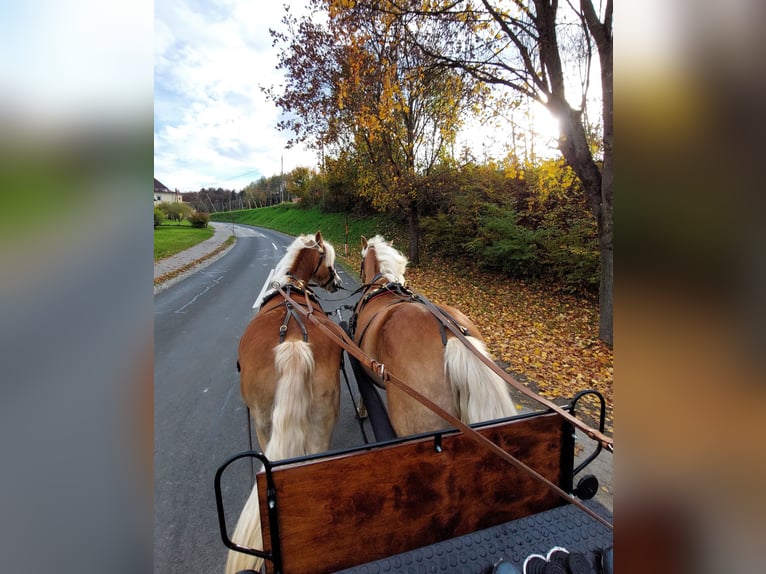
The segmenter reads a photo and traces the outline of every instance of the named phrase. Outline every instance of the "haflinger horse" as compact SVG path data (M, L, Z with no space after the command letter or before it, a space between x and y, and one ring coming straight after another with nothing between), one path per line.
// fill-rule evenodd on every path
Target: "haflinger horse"
M368 355L401 380L448 412L467 424L503 418L517 414L505 382L489 368L435 316L421 299L406 288L404 274L408 259L381 236L377 235L368 241L362 236L362 254L361 277L365 291L354 309L354 342ZM386 396L389 418L396 435L405 436L448 428L446 421L398 388L388 384ZM439 309L456 325L479 352L489 357L485 343L475 324L457 309L442 304ZM386 388L378 373L365 369L378 386Z
M341 348L312 323L295 310L277 290L281 288L299 305L312 307L319 312L324 312L308 284L312 280L331 293L341 286L341 281L334 268L335 254L334 247L317 232L315 236L303 235L294 240L275 270L273 290L266 295L259 311L246 328L239 345L237 366L240 371L240 391L254 421L259 444L269 460L278 460L322 452L329 449L331 435L339 410ZM238 544L259 549L263 548L257 489L255 485L238 521L232 540ZM228 555L226 574L248 569L259 569L262 559L232 550Z

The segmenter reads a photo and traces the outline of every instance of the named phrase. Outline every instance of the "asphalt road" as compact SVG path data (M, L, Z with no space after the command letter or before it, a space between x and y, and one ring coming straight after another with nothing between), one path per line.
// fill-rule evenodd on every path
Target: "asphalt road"
M154 572L164 574L179 573L190 574L223 572L227 551L220 540L215 503L213 481L216 470L229 456L249 448L246 410L240 395L236 359L239 338L256 311L251 308L269 272L282 257L292 238L274 231L239 226L236 244L225 256L154 297L154 405L154 501ZM342 376L341 411L331 444L332 449L362 444L363 440L348 391ZM224 494L231 533L250 487L250 468L241 465L225 476ZM332 294L317 290L326 311L353 301L342 291ZM357 280L340 270L344 285L352 290L357 287Z

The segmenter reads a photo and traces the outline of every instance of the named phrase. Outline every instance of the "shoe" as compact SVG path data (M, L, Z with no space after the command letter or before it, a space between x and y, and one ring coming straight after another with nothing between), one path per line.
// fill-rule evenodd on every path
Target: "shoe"
M566 570L558 564L547 561L545 557L541 555L534 554L529 556L525 559L523 567L524 567L523 574L567 574Z
M567 574L595 574L593 569L587 558L583 554L574 552L570 553L566 548L554 547L548 552L547 561L558 564L562 566Z

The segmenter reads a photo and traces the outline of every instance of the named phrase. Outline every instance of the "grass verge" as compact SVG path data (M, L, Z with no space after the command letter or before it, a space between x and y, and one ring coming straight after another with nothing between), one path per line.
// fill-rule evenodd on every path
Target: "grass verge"
M231 234L223 244L211 252L200 258L178 269L172 271L154 279L154 284L155 286L166 282L179 276L196 266L226 250L236 241L235 236Z
M179 224L164 224L154 229L154 260L155 262L178 253L195 245L213 236L215 230L211 227L203 228L194 228L187 222L183 222Z
M324 237L332 243L340 260L355 269L360 259L360 236L369 237L379 233L389 240L393 239L398 248L403 236L402 228L389 217L382 215L359 217L343 213L322 213L318 208L304 209L294 204L282 204L274 206L249 210L222 212L211 214L211 221L231 222L268 228L294 236L321 231ZM347 254L345 246L349 249Z

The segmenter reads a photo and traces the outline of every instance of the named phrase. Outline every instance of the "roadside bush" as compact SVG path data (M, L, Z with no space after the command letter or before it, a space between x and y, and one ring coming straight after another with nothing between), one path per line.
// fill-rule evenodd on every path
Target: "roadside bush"
M542 271L538 255L538 233L518 224L518 216L513 210L487 204L474 238L467 242L466 247L482 267L503 272L516 277L538 277Z
M192 207L186 203L178 202L171 203L167 202L161 202L158 207L165 215L168 220L179 222L191 216L194 211Z
M440 212L431 217L422 217L421 222L422 238L423 244L433 251L448 257L462 257L471 256L470 249L466 246L475 236L479 223L479 216L480 204L467 194L456 194L451 200L446 212Z
M164 214L159 208L155 207L154 210L154 228L156 228L161 225L164 220L165 220L165 216Z
M209 219L209 214L204 212L195 212L187 218L190 223L192 227L199 228L204 228L208 227Z
M565 291L574 292L584 289L593 292L597 292L600 278L600 263L598 243L595 227L595 223L583 217L569 221L569 225L565 228L550 226L541 229L539 237L541 248L541 261L546 269L546 274L559 283Z

